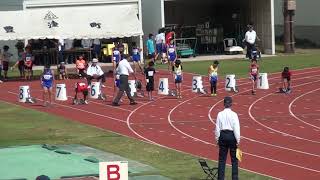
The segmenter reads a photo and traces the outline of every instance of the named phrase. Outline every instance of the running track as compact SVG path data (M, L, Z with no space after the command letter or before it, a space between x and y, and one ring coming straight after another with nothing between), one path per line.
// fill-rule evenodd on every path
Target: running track
M146 98L138 98L138 106L129 106L126 97L120 107L110 107L113 88L104 88L105 92L108 96L107 102L92 100L88 106L76 106L71 105L71 100L67 102L56 102L53 108L45 108L37 104L31 105L17 103L18 85L30 85L32 96L39 99L39 103L42 104L39 82L10 82L1 84L0 100L45 112L65 117L69 119L138 139L157 145L217 161L218 149L214 140L215 117L223 108L223 98L227 95L233 96L234 100L233 110L238 113L241 127L241 148L244 153L244 160L240 164L241 168L278 179L305 179L312 180L320 179L320 74L320 68L307 69L294 71L293 86L293 92L289 95L275 93L280 85L279 73L269 74L270 90L258 90L257 95L252 96L248 79L236 80L240 90L239 94L229 94L223 90L224 81L220 79L218 87L218 97L211 97L191 93L191 80L193 75L185 73L183 91L183 99L177 100L172 97L156 96L156 101L148 102ZM72 88L75 83L74 79L59 83L66 83L68 88L68 95L73 96ZM159 72L156 77L168 77L172 79L167 72ZM109 77L108 84L112 83ZM173 87L173 83L168 86Z

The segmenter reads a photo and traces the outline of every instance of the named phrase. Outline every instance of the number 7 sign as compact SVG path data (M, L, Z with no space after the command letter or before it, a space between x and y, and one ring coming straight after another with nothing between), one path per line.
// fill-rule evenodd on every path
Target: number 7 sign
M99 180L128 180L128 162L100 162L99 165Z

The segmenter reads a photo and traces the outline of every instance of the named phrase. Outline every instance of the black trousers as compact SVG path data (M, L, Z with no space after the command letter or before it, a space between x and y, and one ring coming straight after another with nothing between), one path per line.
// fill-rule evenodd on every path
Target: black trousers
M101 83L105 83L106 79L105 80L105 75L104 74L100 76L96 78L95 78L92 76L87 75L87 79L88 85L91 85L92 80L95 79L99 81L101 80Z
M126 92L127 96L130 101L130 102L134 102L134 100L132 96L131 95L131 91L128 81L128 76L126 75L120 75L120 84L119 91L113 103L118 104L120 100L123 95L124 91Z
M211 81L210 83L211 87L211 94L214 94L212 93L216 94L217 88L217 82L216 81L214 82Z
M246 56L250 59L252 59L251 55L252 57L252 51L255 46L255 44L251 44L247 42L246 43L247 48L247 52Z
M234 135L233 131L224 130L220 132L219 143L219 154L218 173L218 180L224 180L225 178L225 169L228 151L229 149L230 151L231 160L232 166L232 180L238 180L238 160L236 157L237 142Z

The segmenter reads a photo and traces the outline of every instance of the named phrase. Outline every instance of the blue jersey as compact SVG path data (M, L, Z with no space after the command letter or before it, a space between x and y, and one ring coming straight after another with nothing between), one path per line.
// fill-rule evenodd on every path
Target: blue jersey
M119 50L118 49L114 49L113 52L113 61L117 63L120 63L118 62L122 59L120 59L120 55L121 55Z
M168 57L170 61L174 61L176 58L176 53L175 46L173 45L169 45L168 50Z
M135 62L140 61L140 56L139 49L137 48L133 48L132 51L132 55L133 61L137 61Z
M42 83L43 87L51 88L53 83L53 75L51 69L45 69L42 75Z

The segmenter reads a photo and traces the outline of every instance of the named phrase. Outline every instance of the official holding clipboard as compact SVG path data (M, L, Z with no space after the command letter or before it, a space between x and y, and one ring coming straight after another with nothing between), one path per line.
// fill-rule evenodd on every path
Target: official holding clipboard
M219 146L219 153L218 176L218 180L225 180L225 169L228 150L230 150L230 153L232 165L232 180L238 180L238 169L237 148L240 142L240 126L238 117L237 113L236 113L231 110L232 102L232 97L224 97L224 105L225 109L223 111L219 112L217 118L216 122L215 137L216 141Z

